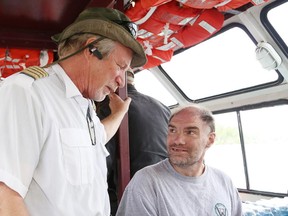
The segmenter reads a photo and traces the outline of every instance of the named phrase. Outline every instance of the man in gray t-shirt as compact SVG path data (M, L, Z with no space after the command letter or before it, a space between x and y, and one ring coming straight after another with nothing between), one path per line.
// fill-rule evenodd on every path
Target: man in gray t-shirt
M219 170L204 164L204 158L206 150L211 147L215 139L215 125L212 113L203 107L196 105L191 105L175 111L169 121L167 143L169 158L156 164L144 168L136 173L126 188L122 198L116 216L184 216L242 216L242 205L240 197L236 188L229 177Z

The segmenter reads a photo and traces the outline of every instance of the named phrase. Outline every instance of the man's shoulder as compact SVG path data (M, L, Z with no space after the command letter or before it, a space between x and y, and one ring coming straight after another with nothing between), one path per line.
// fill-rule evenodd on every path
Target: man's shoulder
M36 66L31 66L33 67L29 67L25 69L21 72L20 73L30 77L34 80L36 80L50 76L48 75L50 74L43 69L43 68Z
M35 81L49 76L49 75L45 70L43 71L38 69L38 67L33 67L31 68L27 68L24 70L14 74L6 78L5 79L1 85L1 87L6 88L8 87L9 88L19 87L24 89L28 89L32 86Z
M130 106L138 106L143 105L147 107L150 107L156 109L163 110L167 111L166 110L170 112L170 109L160 101L157 99L151 96L143 94L144 93L136 92L132 92L134 93L129 93L128 96L132 98L132 101Z
M149 165L137 171L135 175L140 176L141 179L143 175L144 176L151 176L151 178L153 178L157 176L154 174L159 174L159 170L162 170L164 168L163 164L165 160L163 160L155 164Z
M210 175L212 174L214 177L211 178L215 178L216 175L219 179L225 180L231 182L229 181L233 181L232 180L229 175L224 172L224 171L214 167L209 166L207 167L209 170Z
M161 161L157 163L152 165L147 166L137 171L133 177L131 182L134 182L130 184L134 185L132 186L138 188L139 185L143 185L150 186L154 185L154 183L159 183L160 180L161 182L163 178L161 177L164 170L162 165L163 161ZM159 172L159 169L163 171ZM152 183L153 181L153 185Z

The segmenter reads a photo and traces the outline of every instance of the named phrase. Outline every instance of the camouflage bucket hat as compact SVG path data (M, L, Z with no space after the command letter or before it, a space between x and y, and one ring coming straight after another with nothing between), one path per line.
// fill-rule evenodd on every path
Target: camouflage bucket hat
M147 59L142 46L136 39L137 35L137 27L135 23L131 22L129 18L123 13L115 9L107 8L88 8L79 14L76 20L70 25L63 30L62 33L52 36L52 40L57 43L61 42L67 39L76 34L83 33L88 33L100 35L118 42L129 48L134 52L131 64L131 67L138 67L142 66L146 63Z

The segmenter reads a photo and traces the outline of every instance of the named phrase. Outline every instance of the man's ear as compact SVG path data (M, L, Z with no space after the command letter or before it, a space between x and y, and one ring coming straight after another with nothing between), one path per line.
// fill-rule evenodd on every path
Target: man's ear
M208 139L206 146L206 148L210 148L214 143L215 142L216 134L215 132L210 132L208 136L209 136Z

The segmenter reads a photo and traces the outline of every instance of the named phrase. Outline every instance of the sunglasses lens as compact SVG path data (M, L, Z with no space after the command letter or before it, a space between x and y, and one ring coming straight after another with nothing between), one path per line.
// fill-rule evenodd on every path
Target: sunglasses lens
M127 27L128 27L131 34L134 38L137 38L138 27L135 23L129 22L131 23L127 23Z
M126 29L134 38L137 38L138 27L137 24L133 23L134 22L124 21L114 20L114 22L120 25Z

